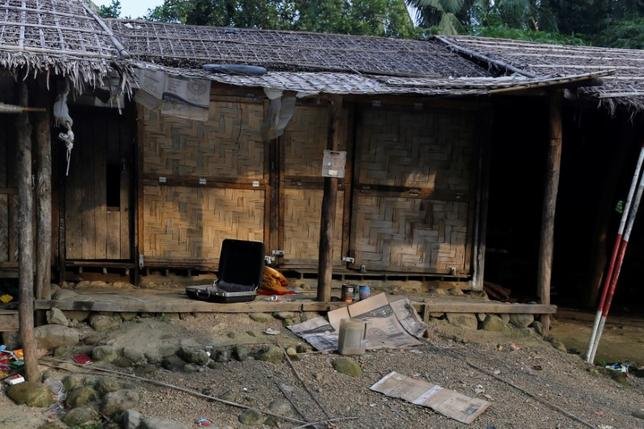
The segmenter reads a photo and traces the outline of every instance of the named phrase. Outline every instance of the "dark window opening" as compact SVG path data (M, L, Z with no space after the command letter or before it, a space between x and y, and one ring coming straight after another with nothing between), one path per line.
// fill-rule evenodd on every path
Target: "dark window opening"
M119 164L112 163L108 163L106 167L106 204L108 208L113 208L120 209L120 183L121 169Z

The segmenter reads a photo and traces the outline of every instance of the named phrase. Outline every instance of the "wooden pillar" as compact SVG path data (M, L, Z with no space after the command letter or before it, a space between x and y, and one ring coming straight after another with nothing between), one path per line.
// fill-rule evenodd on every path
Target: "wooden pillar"
M561 92L553 92L549 99L549 140L546 167L544 198L542 213L541 231L539 253L537 280L537 288L541 304L550 304L550 293L554 240L554 227L557 196L559 183L562 143ZM541 319L546 334L550 327L550 320L548 315L543 315Z
M480 134L478 139L479 147L477 191L476 198L473 252L472 288L475 290L484 290L484 281L487 231L489 200L491 149L491 133L493 117L492 112L479 112L479 120L477 126Z
M36 229L38 238L36 242L36 298L48 300L51 296L51 287L52 221L52 198L51 187L52 165L50 129L50 119L48 109L43 112L34 113L33 117L35 124L35 160L37 168L36 177ZM47 109L48 105L46 96L44 92L37 100L38 107Z
M33 216L33 193L32 170L31 137L31 127L27 113L20 113L16 119L17 159L16 164L18 196L18 207L19 267L19 329L24 351L25 376L28 381L36 381L39 377L34 336L34 291L33 228L32 224ZM19 104L27 107L28 99L28 91L25 83L18 83Z
M338 179L330 177L324 177L324 183L323 198L321 212L318 270L318 281L317 300L323 302L329 302L331 298L333 259L333 241L334 225L337 201ZM327 149L332 150L338 150L341 133L340 127L342 110L342 100L341 96L333 96L330 101L330 106L329 123L327 137Z

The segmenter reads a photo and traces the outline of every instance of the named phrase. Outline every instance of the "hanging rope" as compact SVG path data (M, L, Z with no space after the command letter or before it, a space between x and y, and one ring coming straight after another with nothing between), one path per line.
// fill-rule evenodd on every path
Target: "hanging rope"
M64 85L58 94L53 107L54 123L56 127L64 128L66 131L58 133L58 138L65 144L66 150L66 171L65 175L68 176L69 172L71 157L71 153L74 146L74 134L72 130L73 120L70 115L67 100L69 92L69 83L65 81Z

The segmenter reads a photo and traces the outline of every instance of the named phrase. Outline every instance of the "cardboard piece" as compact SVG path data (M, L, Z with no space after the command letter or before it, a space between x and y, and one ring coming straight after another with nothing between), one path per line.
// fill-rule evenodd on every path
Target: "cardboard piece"
M292 325L287 328L308 342L319 351L333 351L337 349L340 322L344 319L354 318L366 322L366 349L371 350L383 348L397 348L420 345L421 343L417 338L421 337L426 329L426 325L422 321L411 305L409 299L402 299L390 303L386 295L382 293L351 305L331 311L327 314L328 320L321 316L296 325Z
M443 415L466 424L470 424L490 406L489 402L479 399L468 397L458 392L444 388L435 384L405 376L394 371L388 374L372 386L370 389L390 397L403 399L408 402L430 408Z

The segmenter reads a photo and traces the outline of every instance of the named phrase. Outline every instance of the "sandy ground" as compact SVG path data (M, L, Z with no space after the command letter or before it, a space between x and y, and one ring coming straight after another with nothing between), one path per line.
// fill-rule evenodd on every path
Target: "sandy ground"
M644 421L631 415L644 406L644 381L634 377L621 384L587 366L578 355L560 352L537 337L462 330L439 320L431 324L427 343L414 349L374 351L357 358L363 370L363 376L355 378L335 372L330 362L336 356L309 352L293 363L306 384L331 416L359 418L337 424L337 428L398 427L458 428L466 426L427 409L370 391L369 387L392 370L429 381L465 394L490 401L491 407L469 427L478 428L574 428L585 426L508 385L470 366L467 362L494 373L533 394L559 406L596 427L631 428L644 427ZM249 360L219 363L215 368L196 373L175 373L161 369L146 373L148 377L199 391L205 391L257 408L266 409L271 401L288 395L304 418L310 421L324 419L325 414L308 395L287 363L277 364ZM169 340L192 337L197 343L231 344L235 342L275 342L282 344L298 341L276 320L257 323L244 314L234 315L204 315L178 320L148 318L126 324L120 332L110 334L118 342L141 341L142 326L162 333L157 339ZM194 428L196 417L207 417L217 427L243 427L238 420L241 410L170 389L138 383L144 398L138 410L145 414L174 419ZM36 428L44 419L44 410L14 406L4 395L0 395L0 428ZM279 336L268 336L261 333L269 326L282 331ZM295 427L289 423L281 423L281 427ZM145 341L157 341L152 336Z

